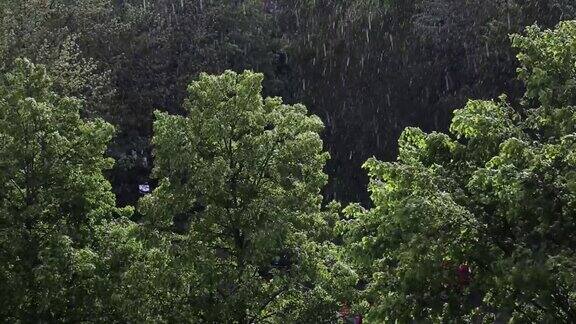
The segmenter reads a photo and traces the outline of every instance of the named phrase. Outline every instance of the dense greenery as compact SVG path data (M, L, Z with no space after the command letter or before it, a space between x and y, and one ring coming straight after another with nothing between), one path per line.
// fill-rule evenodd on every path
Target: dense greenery
M346 235L352 261L368 281L364 294L369 317L377 321L398 320L402 321L432 319L436 321L462 320L467 321L562 322L569 323L576 320L575 254L576 198L576 115L574 89L576 54L576 22L566 22L553 31L542 31L535 27L529 28L526 36L513 36L513 44L519 51L519 74L527 88L523 105L512 107L504 96L495 101L469 101L465 108L456 111L450 129L453 136L435 132L428 135L416 128L408 128L400 138L398 162L388 163L371 160L365 164L372 179L370 187L375 207L367 211L358 206L348 206L347 213L351 219L346 226Z
M71 321L89 318L94 304L98 303L95 283L82 281L85 272L89 272L91 265L90 260L98 243L100 227L105 226L114 218L130 215L130 209L123 210L117 209L110 185L101 172L112 167L112 161L103 155L113 134L113 127L101 120L86 122L81 119L79 113L81 105L78 99L59 96L51 91L51 82L43 67L36 66L26 60L17 60L13 71L5 75L0 84L0 225L0 288L3 296L0 306L1 318L12 321L17 319L28 322L62 320Z
M576 237L576 21L576 7L571 0L407 0L234 0L15 0L0 2L0 320L8 322L121 322L296 323L337 322L358 313L370 322L576 322ZM358 169L363 162L369 177Z
M217 77L204 75L190 86L190 97L186 102L187 118L158 112L155 124L155 175L161 185L141 201L141 221L136 223L127 219L132 209L116 209L110 185L101 173L112 166L112 159L102 156L114 132L111 125L99 119L87 123L80 118L80 100L56 95L44 68L23 60L17 60L13 71L6 74L0 91L1 97L2 216L1 257L2 318L13 321L107 321L234 322L238 323L295 321L318 322L332 319L356 281L355 273L339 260L341 249L330 242L337 217L338 204L325 211L320 209L322 199L320 191L327 178L322 169L328 156L323 150L319 132L324 127L317 116L308 116L306 107L284 105L279 98L261 98L262 74L229 72Z
M329 221L334 224L333 213L320 211L321 196L320 191L327 178L322 169L328 156L322 149L322 142L318 133L324 127L317 116L308 116L303 105L285 106L279 98L261 98L262 75L249 72L238 74L228 71L220 76L201 75L200 80L191 84L185 107L188 112L186 117L157 113L154 131L155 176L160 184L153 194L144 198L141 203L144 225L159 241L171 240L176 248L178 273L186 278L185 285L190 288L182 298L202 321L247 323L267 321L276 322L320 322L335 316L340 298L329 293L341 291L355 282L352 272L338 265L336 249L328 240L332 237Z

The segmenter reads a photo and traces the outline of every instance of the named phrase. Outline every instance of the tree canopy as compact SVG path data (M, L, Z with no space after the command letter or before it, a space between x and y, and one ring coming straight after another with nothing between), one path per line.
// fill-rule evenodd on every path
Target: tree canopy
M85 305L85 300L94 294L93 287L87 286L78 279L90 264L85 262L92 252L93 245L97 240L98 227L115 218L130 215L130 209L121 210L115 207L115 198L111 191L111 186L104 176L102 171L112 167L112 160L103 156L114 131L113 127L101 120L86 122L80 118L81 101L70 97L60 96L50 90L52 83L44 68L21 59L16 61L14 69L3 76L0 85L0 271L2 298L0 305L0 313L3 319L35 322L59 320L76 321L88 318L92 301Z
M333 214L320 209L322 199L320 191L327 178L322 169L328 156L323 150L319 133L324 126L318 117L308 115L305 106L283 104L280 98L262 98L262 75L247 71L240 74L228 71L219 76L203 75L189 86L189 96L185 104L186 117L157 112L153 139L155 163L154 174L160 185L140 203L144 224L157 237L174 240L180 272L190 271L189 291L185 297L196 311L196 316L206 322L231 322L240 323L298 321L315 322L327 320L334 316L340 302L333 293L355 284L353 272L338 262L336 247L327 240L331 238L330 220L334 225ZM330 270L341 268L338 276Z
M455 111L449 135L435 132L427 134L416 128L407 128L399 140L400 151L397 163L382 162L372 159L365 164L371 178L370 190L375 207L367 211L356 204L347 208L346 239L352 260L368 283L364 292L364 303L370 318L377 321L401 320L465 321L572 322L576 315L574 235L576 193L574 185L575 116L573 90L576 40L576 22L564 22L554 30L528 29L526 35L511 37L520 62L519 76L526 84L527 91L522 106L511 106L505 96L492 101L472 100L462 109Z

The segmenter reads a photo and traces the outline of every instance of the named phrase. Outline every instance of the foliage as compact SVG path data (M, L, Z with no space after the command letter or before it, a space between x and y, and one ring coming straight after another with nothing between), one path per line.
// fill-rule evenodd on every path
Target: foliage
M526 100L539 106L514 110L503 96L499 101L470 101L465 108L456 111L450 129L455 138L439 133L426 134L417 128L407 128L399 141L400 152L397 162L387 163L371 160L364 166L369 170L374 208L365 211L355 204L347 208L348 221L344 224L347 244L354 263L367 281L364 297L369 305L369 318L379 321L452 321L573 322L576 318L576 301L574 239L576 193L574 183L575 158L574 99L570 92L576 60L569 53L576 47L576 22L564 22L552 31L529 28L526 36L513 36L521 65L519 72L527 87Z
M247 71L241 74L228 71L219 76L203 75L189 86L189 99L185 102L186 118L157 112L154 127L155 176L160 186L140 202L145 225L153 236L168 239L173 242L173 252L178 258L179 267L172 271L193 271L193 280L185 282L190 291L179 304L194 307L194 317L206 322L232 322L236 323L302 321L310 322L327 321L334 317L341 297L355 282L353 272L338 261L336 247L327 240L331 238L330 223L334 223L333 212L322 212L320 190L327 179L322 168L328 156L323 150L319 132L324 128L318 116L309 116L303 105L286 105L278 98L262 98L262 75Z
M63 95L82 99L84 108L81 113L86 116L111 118L111 105L114 94L114 88L109 70L104 69L101 64L81 51L79 44L81 40L80 31L71 30L72 24L64 19L71 16L78 20L82 17L92 17L98 9L104 10L95 6L96 2L91 1L94 7L88 5L89 1L83 0L72 6L62 1L42 1L17 0L4 3L0 10L0 30L2 34L0 42L0 68L4 71L9 70L14 59L25 56L33 62L43 64L51 76L54 90ZM94 21L90 26L94 28Z
M537 26L528 27L526 36L517 35L512 38L514 47L523 49L518 56L521 66L518 70L520 79L524 81L527 87L525 98L529 104L540 104L545 108L560 108L564 106L573 105L576 101L576 66L574 66L574 57L576 53L574 46L576 34L574 23L564 22L559 25L557 29L543 31Z
M112 126L99 119L87 123L80 118L80 101L70 97L60 96L51 91L52 84L43 67L35 65L26 60L17 60L14 69L3 77L0 86L0 287L3 297L0 302L0 317L10 321L79 321L89 318L90 314L97 311L99 301L91 296L97 293L81 279L84 271L93 265L85 258L93 253L92 248L97 239L99 228L114 217L128 216L131 209L117 209L111 187L101 172L112 167L112 160L103 156L114 130Z
M286 72L280 71L283 62L279 53L284 45L272 16L263 11L261 0L235 1L125 0L52 0L48 1L26 0L15 0L0 3L0 70L8 70L12 61L18 57L27 57L33 62L45 65L54 82L55 90L64 95L70 95L84 100L83 116L101 117L117 126L118 132L108 152L118 161L110 175L120 205L135 204L139 196L138 185L148 181L151 168L149 139L152 135L153 110L160 107L173 113L180 113L188 83L201 72L220 73L226 69L241 70L247 68L258 70L266 75L265 87L270 94L290 94L284 81Z
M119 6L104 16L114 23L107 24L103 19L100 30L92 31L88 26L82 34L90 33L82 38L87 53L111 68L118 95L114 115L121 131L110 151L119 162L111 176L121 204L135 204L139 198L138 185L148 181L151 169L151 149L149 142L152 135L153 110L161 108L171 113L184 113L182 103L186 96L186 86L202 72L221 73L226 69L240 70L253 69L265 74L266 78L264 82L267 92L282 96L287 94L283 73L275 71L282 65L278 55L284 43L277 34L275 21L262 10L262 2L258 0L236 1L206 1L155 0L151 1L119 1Z

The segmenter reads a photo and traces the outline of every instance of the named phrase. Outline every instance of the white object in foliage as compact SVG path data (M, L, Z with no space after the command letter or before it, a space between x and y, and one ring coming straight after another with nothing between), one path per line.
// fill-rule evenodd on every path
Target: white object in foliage
M139 184L139 189L140 193L145 194L150 192L150 186L147 184L141 184L140 186Z

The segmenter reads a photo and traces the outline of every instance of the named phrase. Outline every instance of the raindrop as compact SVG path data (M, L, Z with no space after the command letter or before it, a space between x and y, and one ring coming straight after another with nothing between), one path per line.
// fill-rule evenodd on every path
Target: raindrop
M326 123L329 128L332 124L332 122L330 114L327 111L326 114Z
M368 29L371 30L372 28L372 15L373 14L369 13L368 18Z
M300 27L299 16L298 12L296 12L296 23L298 29Z

